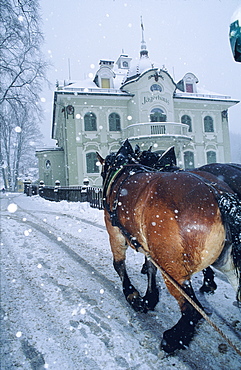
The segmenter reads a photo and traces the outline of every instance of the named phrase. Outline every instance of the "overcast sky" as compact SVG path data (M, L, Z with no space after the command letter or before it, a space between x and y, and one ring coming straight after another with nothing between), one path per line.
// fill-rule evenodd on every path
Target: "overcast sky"
M48 74L48 78L52 84L52 89L45 89L40 96L47 101L43 104L45 111L45 120L42 127L45 138L44 143L52 146L55 142L50 140L52 119L52 99L56 81L68 80L69 76L68 59L70 63L70 76L72 80L82 80L90 73L95 73L100 59L108 59L116 61L123 51L134 59L139 58L141 36L140 17L143 17L144 33L150 59L159 66L165 65L176 83L188 72L194 73L199 78L199 86L213 92L229 95L234 99L241 100L241 63L235 62L232 56L229 41L229 27L232 16L235 11L241 4L241 0L40 0L42 20L42 28L45 38L43 52L53 65ZM241 104L229 109L230 130L241 135Z

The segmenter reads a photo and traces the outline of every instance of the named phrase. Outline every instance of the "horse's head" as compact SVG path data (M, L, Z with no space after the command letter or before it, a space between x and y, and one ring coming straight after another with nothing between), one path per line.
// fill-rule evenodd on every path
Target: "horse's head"
M108 155L107 155L105 159L101 157L99 153L96 153L98 159L102 166L101 176L102 176L104 182L105 180L107 175L110 170L116 171L117 170L127 164L136 163L135 158L136 156L130 143L128 139L126 139L124 143L121 146L117 153L113 153L113 152Z
M107 155L105 159L97 152L97 157L102 166L101 174L103 181L104 182L106 178L108 172L110 168L112 168L114 164L116 156L116 153L113 153L113 152L108 155Z
M151 146L147 151L143 151L139 156L139 163L152 168L155 169L163 170L164 171L175 168L176 164L176 158L174 148L174 146L173 146L169 148L162 154L156 153L151 151Z
M151 146L149 149L142 152L141 153L138 160L139 160L139 163L145 166L152 167L150 168L155 168L158 161L161 156L161 154L153 152L151 152Z

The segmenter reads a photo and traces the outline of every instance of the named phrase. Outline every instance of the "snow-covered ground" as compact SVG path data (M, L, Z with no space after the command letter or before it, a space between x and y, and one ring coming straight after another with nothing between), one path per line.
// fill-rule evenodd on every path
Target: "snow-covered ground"
M154 312L145 314L135 313L127 303L122 293L120 281L112 265L112 256L103 219L103 212L92 208L86 203L49 202L37 196L29 197L23 194L1 194L1 299L1 346L2 369L102 370L135 369L141 370L158 369L241 369L241 358L208 323L204 322L197 328L197 333L189 348L168 356L159 347L163 331L171 327L178 321L180 314L175 300L167 291L159 272L158 277L160 300ZM206 311L212 314L211 318L232 341L241 349L241 323L240 310L235 303L235 293L220 273L216 273L218 288L214 295L201 296L198 292L202 279L201 275L193 276L193 286ZM146 287L146 277L140 274L144 256L129 248L127 255L127 269L134 284L143 294Z

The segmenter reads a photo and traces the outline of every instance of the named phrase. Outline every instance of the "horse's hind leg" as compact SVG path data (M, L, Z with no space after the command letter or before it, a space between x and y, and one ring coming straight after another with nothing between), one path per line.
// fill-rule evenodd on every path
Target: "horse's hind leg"
M156 305L159 301L159 291L156 285L156 276L157 268L153 265L154 264L150 261L145 257L145 262L143 266L144 267L145 265L145 272L141 272L147 274L148 280L148 285L146 293L144 297L143 296L144 304L148 310L154 310L154 309Z
M214 292L217 288L217 286L214 280L214 274L213 270L209 267L205 268L203 271L204 278L202 287L200 288L200 292L203 293L214 293Z
M198 322L202 317L200 313L180 294L182 293L173 294L178 301L181 309L182 316L178 323L170 329L164 332L162 341L161 346L166 352L171 353L178 349L184 349L189 344L193 337L195 332L195 327ZM195 296L193 289L189 281L188 283L182 284L182 287L187 294L191 297L198 306L202 308L201 304L199 302Z

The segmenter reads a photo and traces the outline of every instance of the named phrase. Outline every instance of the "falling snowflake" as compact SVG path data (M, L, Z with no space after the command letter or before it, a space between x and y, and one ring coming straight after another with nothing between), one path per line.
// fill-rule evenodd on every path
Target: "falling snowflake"
M20 331L19 330L16 334L16 337L19 338L22 336L22 332Z
M9 204L7 208L8 212L13 213L15 213L17 211L18 207L15 203L10 203L12 204Z
M22 130L20 126L16 126L15 128L15 132L20 133Z

